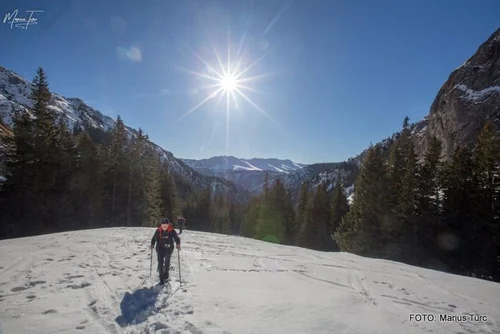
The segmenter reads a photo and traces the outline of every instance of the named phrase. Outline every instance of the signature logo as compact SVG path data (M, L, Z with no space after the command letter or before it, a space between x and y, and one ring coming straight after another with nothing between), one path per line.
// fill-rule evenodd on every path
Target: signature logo
M29 13L29 17L24 16L18 16L19 12L17 8L12 13L8 13L4 15L3 23L10 24L12 30L15 27L20 29L27 30L29 25L34 25L38 24L38 20L35 16L35 13L43 13L43 10L26 10L26 13Z

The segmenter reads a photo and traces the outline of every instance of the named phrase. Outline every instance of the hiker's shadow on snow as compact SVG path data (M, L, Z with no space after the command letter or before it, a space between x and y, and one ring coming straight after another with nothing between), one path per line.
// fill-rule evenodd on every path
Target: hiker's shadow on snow
M121 314L114 320L122 327L132 324L138 324L146 321L149 316L155 313L156 309L155 304L162 287L156 286L139 289L132 293L126 292L120 304Z

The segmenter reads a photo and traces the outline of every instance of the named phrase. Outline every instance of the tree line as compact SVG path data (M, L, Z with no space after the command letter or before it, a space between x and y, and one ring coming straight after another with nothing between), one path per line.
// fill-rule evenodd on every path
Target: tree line
M170 170L167 164L141 129L132 135L118 115L115 127L107 130L100 129L84 124L76 124L71 130L61 114L50 106L52 96L44 70L39 68L33 82L33 88L30 96L33 106L28 112L16 110L12 118L12 135L4 131L1 137L2 155L1 171L4 178L0 185L0 234L1 238L31 235L76 229L121 226L157 226L163 216L174 220L178 214L184 215L190 228L223 233L231 233L239 227L237 215L241 210L239 205L223 194L214 194L209 190L195 187L189 179Z
M472 150L463 147L457 148L452 158L445 162L442 156L442 143L435 137L430 138L427 150L421 160L417 159L408 118L404 119L402 130L381 144L370 147L355 181L354 202L349 206L342 181L338 181L330 193L322 183L313 189L306 182L302 185L298 199L295 205L279 179L248 205L242 224L241 233L246 236L285 244L296 245L324 251L345 251L364 256L382 258L459 274L500 281L500 147L499 132L491 123L487 123L477 137L477 142Z

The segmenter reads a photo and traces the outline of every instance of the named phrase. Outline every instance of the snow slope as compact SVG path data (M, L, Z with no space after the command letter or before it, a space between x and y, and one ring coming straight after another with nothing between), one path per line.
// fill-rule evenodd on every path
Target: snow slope
M272 244L245 238L187 231L181 235L183 248L180 252L182 285L178 278L177 253L174 253L170 285L162 289L156 287L156 272L148 278L150 262L148 245L154 230L150 228L111 228L71 232L0 241L0 331L4 334L21 333L361 333L500 333L500 284L423 269L388 261L364 258L346 253L328 253ZM460 321L410 321L410 313L441 315L484 315L486 322Z

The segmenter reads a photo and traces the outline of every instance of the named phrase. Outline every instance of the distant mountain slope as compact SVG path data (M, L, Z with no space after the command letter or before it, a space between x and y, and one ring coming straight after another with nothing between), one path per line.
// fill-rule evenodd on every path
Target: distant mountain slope
M343 181L346 195L349 196L352 192L359 165L359 159L350 159L346 162L334 163L321 163L309 165L296 172L285 174L275 174L270 177L270 183L274 182L278 178L282 180L286 188L292 192L292 196L296 201L301 185L306 181L309 185L309 189L314 189L321 184L325 185L328 191L332 190L340 176ZM255 193L260 193L263 189L264 182L249 190Z
M154 143L149 142L161 156L175 176L180 177L186 180L196 187L204 189L208 188L213 189L216 193L223 192L240 201L245 201L251 196L248 192L236 184L225 179L207 176L200 173L190 167L181 160L175 157L171 152L167 151ZM18 111L30 113L29 108L33 105L29 98L31 90L32 84L27 80L12 71L0 66L0 118L5 126L11 126L11 119L14 112ZM61 114L65 117L70 128L77 126L88 128L97 128L105 130L115 127L116 121L87 105L80 98L67 98L52 92L52 99L49 107ZM137 134L136 130L127 126L126 128L129 134L133 136ZM50 73L49 75L49 85L50 83Z
M199 160L191 159L181 159L191 167L201 172L212 173L223 171L269 171L283 173L290 173L299 170L307 165L305 164L297 163L287 159L275 159L271 158L267 159L260 158L242 159L231 156L218 156Z
M266 173L268 173L270 178L280 175L285 175L295 173L308 165L297 163L287 159L275 159L271 158L265 159L261 158L243 159L231 156L217 156L211 158L198 160L192 159L181 159L188 165L199 172L205 175L221 177L225 179L236 183L245 189L249 190L256 189L264 182Z

